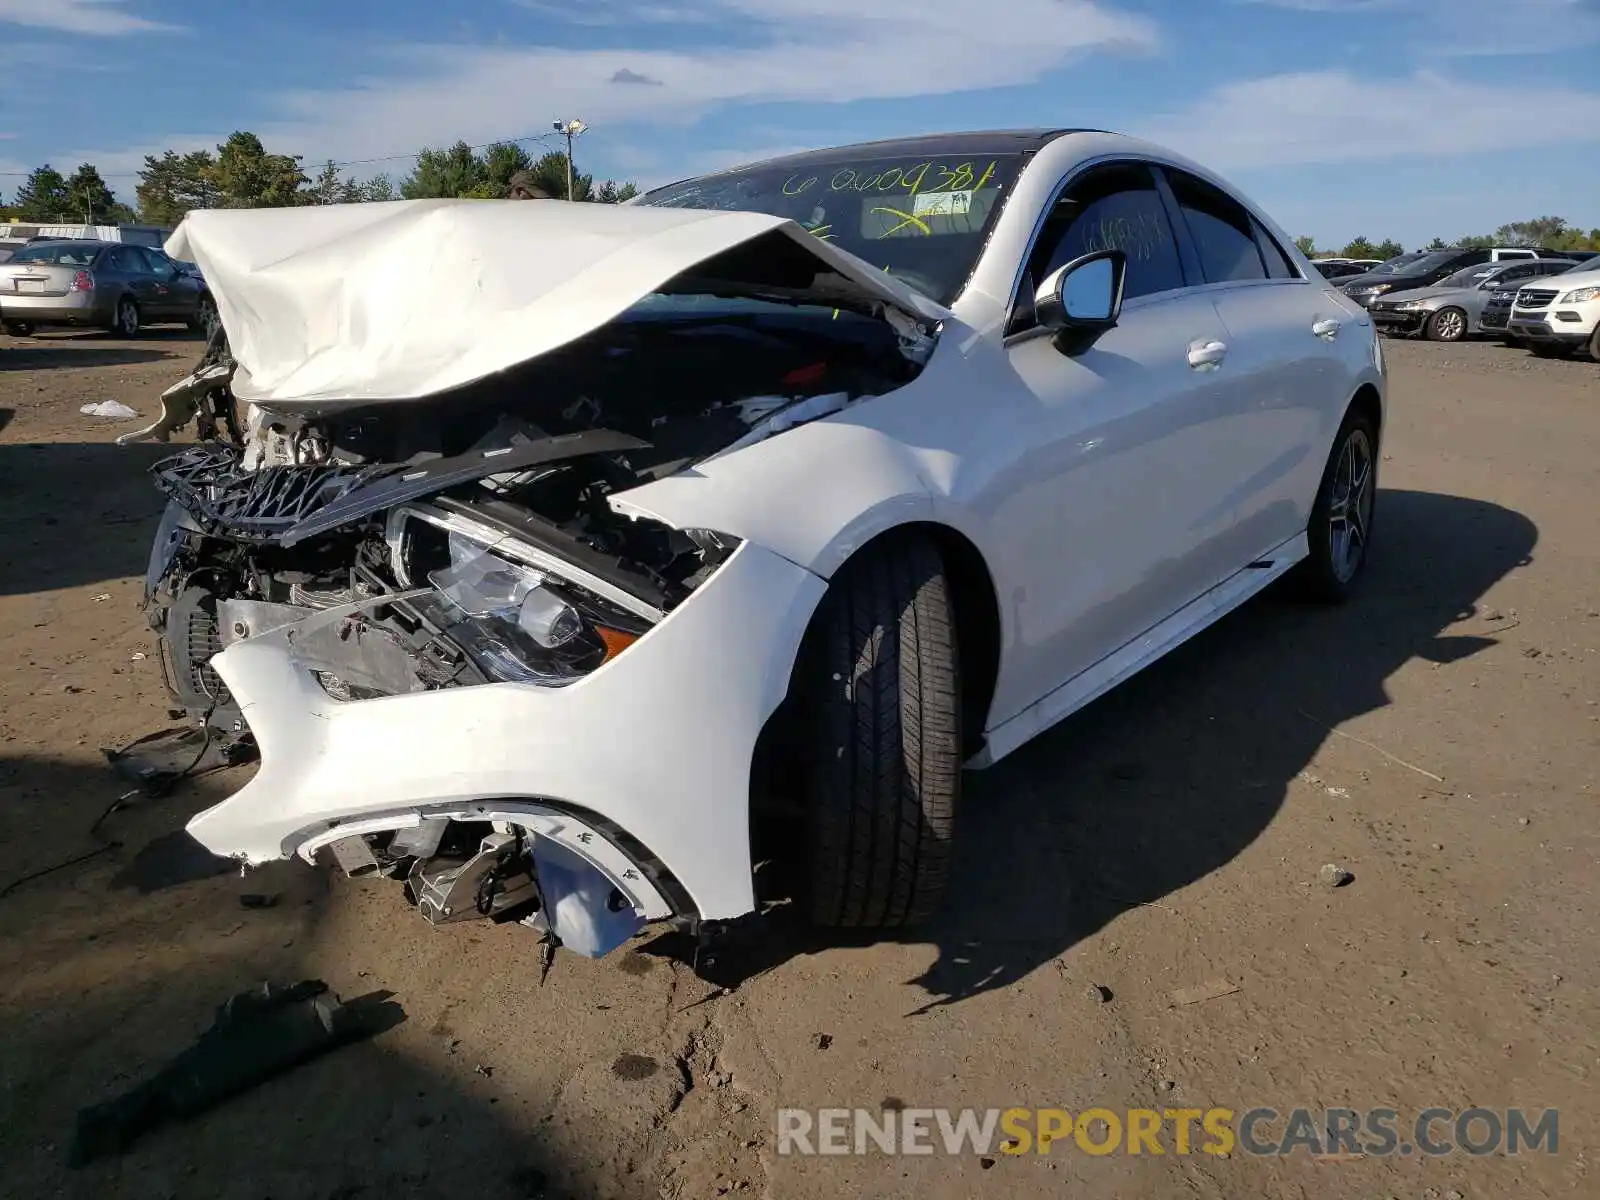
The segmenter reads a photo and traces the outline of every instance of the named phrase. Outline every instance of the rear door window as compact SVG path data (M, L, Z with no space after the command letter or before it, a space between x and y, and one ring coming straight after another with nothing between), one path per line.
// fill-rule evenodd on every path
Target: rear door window
M1289 261L1287 256L1276 240L1262 225L1252 220L1252 225L1258 246L1263 257L1269 278L1278 279L1295 279L1300 277Z
M1268 271L1255 237L1254 222L1243 206L1216 187L1184 172L1168 168L1166 172L1200 262L1206 282L1213 283L1267 279Z

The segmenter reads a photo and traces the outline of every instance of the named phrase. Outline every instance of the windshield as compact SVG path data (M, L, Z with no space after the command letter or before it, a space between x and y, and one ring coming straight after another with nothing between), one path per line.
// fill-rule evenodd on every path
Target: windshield
M1600 264L1594 259L1579 260L1572 266L1561 271L1559 274L1565 274L1578 273L1588 271L1600 270Z
M29 244L17 250L10 261L14 263L24 263L28 262L69 266L89 266L101 248L97 243L54 242Z
M1413 263L1425 256L1419 251L1393 257L1372 268L1370 274L1378 275L1385 274L1395 274L1410 267Z
M1477 264L1456 272L1442 279L1437 286L1444 288L1470 288L1491 279L1499 274L1505 269L1504 265L1484 264Z
M761 212L794 220L815 235L856 255L943 304L950 304L971 273L989 231L1023 163L1018 153L876 158L861 149L764 164L683 181L647 193L637 202L657 206Z

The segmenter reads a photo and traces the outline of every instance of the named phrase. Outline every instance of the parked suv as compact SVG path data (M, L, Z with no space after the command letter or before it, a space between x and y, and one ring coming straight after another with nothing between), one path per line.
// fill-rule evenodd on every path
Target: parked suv
M1479 331L1487 336L1496 338L1506 345L1520 345L1520 339L1509 332L1508 326L1513 304L1522 281L1508 280L1502 276L1491 280L1488 289L1488 295L1479 318ZM1571 252L1571 258L1559 267L1558 274L1572 274L1595 271L1596 265L1590 258L1579 258L1587 252ZM1556 267L1558 260L1544 259L1539 265Z
M1542 357L1565 357L1580 349L1587 349L1592 358L1600 361L1600 267L1582 262L1577 269L1523 286L1516 295L1507 326L1508 336L1526 342L1533 353Z
M1480 264L1535 259L1546 253L1527 248L1499 248L1454 249L1414 252L1391 259L1363 275L1340 281L1337 286L1350 298L1366 308L1374 298L1390 292L1405 291L1428 287L1465 268Z
M203 279L169 259L161 250L142 246L77 239L29 241L0 266L0 318L7 333L26 337L38 326L99 327L130 338L145 324L182 321L197 331L208 329L215 319L215 305Z

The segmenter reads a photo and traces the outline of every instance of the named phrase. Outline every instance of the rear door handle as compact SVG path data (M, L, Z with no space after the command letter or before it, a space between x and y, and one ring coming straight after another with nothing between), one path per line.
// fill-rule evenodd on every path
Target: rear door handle
M1223 361L1227 354L1228 348L1225 343L1218 341L1202 341L1191 342L1188 352L1188 362L1191 367L1197 369L1215 368Z
M1317 337L1330 341L1337 337L1342 327L1341 322L1333 319L1323 319L1315 322L1312 327L1312 331Z

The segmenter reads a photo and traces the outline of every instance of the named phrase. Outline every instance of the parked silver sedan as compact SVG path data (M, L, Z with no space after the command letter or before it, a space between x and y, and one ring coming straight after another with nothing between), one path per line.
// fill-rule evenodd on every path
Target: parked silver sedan
M92 327L109 330L126 337L134 336L142 325L182 321L198 332L208 330L215 319L215 304L203 279L194 271L182 267L156 248L83 239L32 241L17 249L0 267L0 322L12 336L27 336L38 326Z
M1481 317L1492 293L1499 288L1516 285L1531 278L1564 272L1574 265L1571 260L1554 258L1476 264L1465 268L1429 287L1390 293L1372 301L1368 310L1375 325L1386 334L1422 334L1431 340L1454 341L1483 332Z

